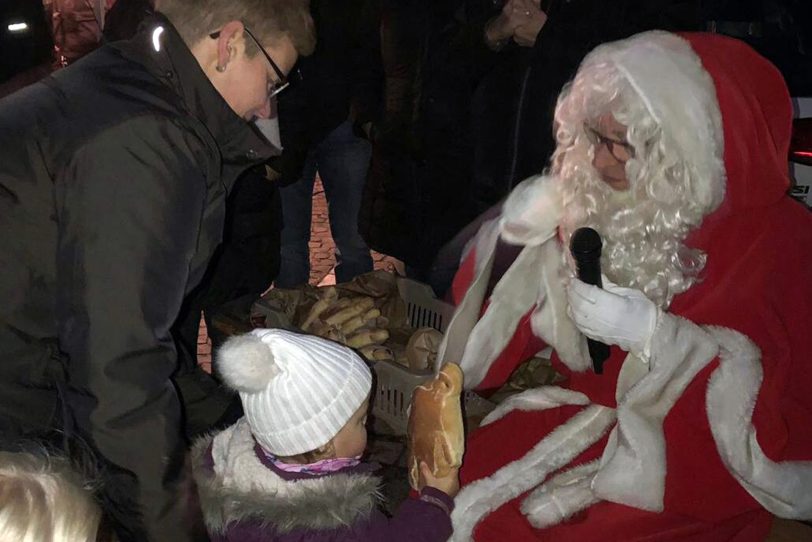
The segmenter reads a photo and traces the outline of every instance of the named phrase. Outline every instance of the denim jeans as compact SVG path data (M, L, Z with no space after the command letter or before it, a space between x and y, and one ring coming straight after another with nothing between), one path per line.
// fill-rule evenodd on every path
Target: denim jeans
M369 249L358 230L358 217L371 154L371 147L369 142L354 135L350 121L345 121L309 151L303 170L302 178L280 190L283 215L283 227L281 237L281 267L274 285L281 288L292 288L308 282L310 270L309 250L312 210L312 195L316 172L320 175L328 205L328 213L331 232L336 245L336 282L345 282L374 269Z

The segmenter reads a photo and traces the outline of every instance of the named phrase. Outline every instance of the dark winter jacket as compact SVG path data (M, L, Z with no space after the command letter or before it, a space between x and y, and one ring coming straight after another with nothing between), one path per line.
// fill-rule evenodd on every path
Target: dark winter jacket
M121 540L184 540L186 536L177 490L183 458L178 400L170 378L178 362L170 330L185 294L198 283L222 234L226 196L239 173L250 165L268 158L274 151L217 93L172 25L161 16L131 41L108 45L45 80L0 101L0 387L0 431L35 434L57 427L77 433L94 447L108 470L107 508L119 525ZM139 522L133 506L140 506L144 522Z
M427 267L437 250L472 218L459 204L460 196L469 188L473 139L470 128L470 108L472 95L490 54L481 42L481 33L486 19L477 3L469 0L380 0L380 45L385 82L384 108L373 132L373 157L359 223L361 233L372 248L403 260L414 270Z
M364 464L324 475L285 472L278 469L270 462L254 439L244 418L226 430L198 441L192 451L192 463L205 521L213 542L330 542L353 541L376 542L417 542L446 541L451 534L450 512L454 502L443 492L429 488L422 493L420 499L408 499L391 520L378 510L380 479L372 474L373 466Z
M130 39L137 31L141 23L154 12L154 0L116 0L105 16L103 32L104 39L108 42Z

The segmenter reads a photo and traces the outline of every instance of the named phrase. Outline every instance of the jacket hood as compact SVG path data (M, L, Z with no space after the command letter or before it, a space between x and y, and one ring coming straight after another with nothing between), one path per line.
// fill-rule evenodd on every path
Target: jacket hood
M771 205L785 196L789 187L788 157L792 126L792 104L787 87L778 69L744 42L715 34L689 33L683 35L701 60L703 66L713 80L723 124L724 140L724 164L727 177L727 193L718 215L725 216Z
M358 473L338 473L317 478L287 481L262 464L255 451L256 443L244 418L218 434L203 437L194 444L191 453L193 472L207 529L212 533L223 534L231 523L247 522L272 527L280 534L300 529L309 530L330 530L349 526L361 519L369 517L381 497L379 491L380 479L370 474Z

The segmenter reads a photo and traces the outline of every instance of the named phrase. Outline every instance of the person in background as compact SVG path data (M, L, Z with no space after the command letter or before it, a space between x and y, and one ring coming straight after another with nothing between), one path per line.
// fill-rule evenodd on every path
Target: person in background
M812 436L807 425L812 413L812 343L807 332L812 318L812 283L807 279L812 262L812 214L790 196L787 161L793 110L786 86L777 68L741 41L713 34L650 32L599 46L585 58L572 82L561 91L555 114L556 149L547 173L525 180L510 194L498 218L484 225L454 282L459 308L446 333L449 342L440 350L449 359L460 359L467 387L486 390L500 387L519 364L549 345L559 384L527 390L499 405L469 437L453 519L455 540L622 541L762 542L774 517L812 519ZM489 294L488 285L498 238L522 249ZM575 278L583 263L570 247L573 243L600 260L602 288ZM597 233L598 248L580 242L583 227ZM586 339L605 344L608 353L598 358Z
M307 4L304 0L161 0L155 18L134 39L105 45L69 67L0 101L0 236L4 241L0 251L0 416L2 435L38 435L58 430L69 440L74 434L89 442L106 473L101 498L121 540L180 541L190 539L184 488L184 451L178 398L171 378L179 362L171 330L185 297L199 283L222 236L227 195L240 173L279 152L252 127L251 120L269 116L273 99L299 56L312 51L315 40Z
M50 20L54 42L54 68L60 68L70 65L102 45L103 41L102 31L109 4L108 0L43 0L43 5Z
M471 100L490 52L482 44L482 32L487 12L473 0L380 0L378 6L380 53L378 61L385 81L383 107L371 130L373 153L359 221L362 235L373 249L404 261L407 276L424 282L437 251L466 224L477 216L459 202L470 187L473 138L470 128Z
M451 536L450 514L458 487L457 468L442 478L434 478L425 463L421 467L421 488L418 497L406 500L390 520L377 508L380 479L372 473L374 466L360 461L367 442L366 422L372 383L370 367L352 349L324 339L281 330L261 329L229 339L218 352L216 362L226 383L240 393L246 416L229 428L199 440L192 450L194 475L206 524L213 541L248 542L339 541L440 542Z
M376 69L375 28L370 22L369 0L355 0L339 3L328 0L315 0L310 4L318 39L314 54L300 62L298 68L301 78L292 91L279 99L280 130L284 149L283 162L271 166L280 174L283 227L281 234L281 266L274 285L283 289L308 284L310 276L309 244L311 229L313 187L316 175L321 179L328 205L330 229L336 246L336 281L345 282L373 269L370 250L358 231L358 217L371 154L368 132L379 108L382 81Z

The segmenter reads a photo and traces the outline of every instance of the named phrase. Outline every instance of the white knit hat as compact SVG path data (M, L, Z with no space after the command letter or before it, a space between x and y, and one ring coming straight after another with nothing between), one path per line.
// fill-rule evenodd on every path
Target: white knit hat
M371 386L371 372L365 362L351 349L321 338L275 329L257 329L247 334L230 338L217 352L216 362L226 384L239 392L247 420L258 443L270 453L282 456L294 455L314 450L326 444L339 432L370 394Z

